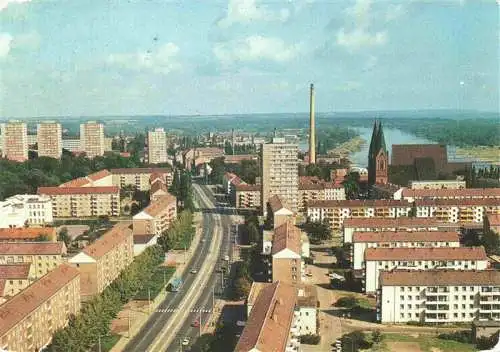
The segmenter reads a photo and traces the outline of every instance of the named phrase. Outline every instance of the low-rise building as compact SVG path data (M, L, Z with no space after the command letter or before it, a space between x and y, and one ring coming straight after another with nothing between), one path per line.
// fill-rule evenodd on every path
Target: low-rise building
M106 169L87 175L87 176L74 179L60 185L58 187L94 187L113 186L112 178L112 174L107 170Z
M299 334L299 336L311 334L317 334L317 315L318 299L316 286L312 285L297 285L297 304L295 305L294 312ZM247 310L247 317L249 317L259 295L263 288L273 285L272 283L258 282L253 282L246 302Z
M500 200L495 198L475 198L473 199L424 199L415 201L416 215L418 217L430 217L440 221L453 223L468 224L476 223L477 224L483 224L484 216L487 214L500 214Z
M365 253L365 292L370 293L376 292L379 287L379 275L381 271L398 269L423 270L441 269L464 270L484 270L488 268L488 258L483 247L438 247L436 248L366 248Z
M75 217L79 218L84 217L107 216L118 216L120 213L120 195L118 187L114 186L101 186L97 187L38 187L38 195L45 195L50 197L52 201L54 217Z
M49 224L53 222L52 202L49 196L32 195L24 194L22 195L16 195L8 198L4 201L0 203L0 228L25 227L26 225L31 226L36 226Z
M104 234L92 244L84 248L83 251L76 255L67 262L78 269L81 275L80 284L80 288L82 299L87 299L96 294L99 294L119 276L122 270L126 268L133 260L133 232L129 223L124 222L116 225Z
M405 323L411 321L417 321L423 323L468 323L474 321L485 321L489 320L500 321L500 271L490 270L475 271L449 270L429 270L423 271L405 270L381 271L380 278L380 288L377 294L377 319L383 323Z
M351 243L354 232L369 232L392 231L404 231L408 232L417 231L457 231L460 229L460 225L444 222L440 222L432 218L401 217L399 218L349 218L344 220L342 228L343 230L343 239L344 243Z
M0 265L0 305L23 290L36 280L36 277L33 270L34 266L29 263L25 263L21 264Z
M267 210L267 214L266 214L268 221L272 224L274 229L290 221L295 222L295 213L284 204L279 196L274 195L269 198Z
M33 272L36 278L39 278L50 272L64 262L64 258L67 253L64 242L5 242L0 244L0 265L30 263L33 267Z
M145 191L149 191L151 187L151 178L154 174L156 176L161 175L165 180L167 187L171 186L173 179L173 174L171 169L167 168L120 168L116 169L111 169L113 185L118 187L123 188L128 185L135 186L138 190Z
M57 330L65 327L71 317L77 314L80 310L79 271L65 264L64 263L0 306L0 348L7 351L38 351L50 343L52 336Z
M297 284L301 282L304 271L304 263L302 257L301 230L295 226L289 221L276 228L275 227L272 243L272 248L271 252L272 258L272 278L273 282L280 281L289 284Z
M261 352L280 351L287 352L298 351L300 348L298 317L294 311L297 300L297 288L280 282L275 282L262 288L256 299L245 327L235 348L235 352Z
M500 235L500 214L486 214L484 217L483 227L484 225L484 231L486 231L490 230Z
M133 227L134 235L147 235L151 234L159 236L169 228L174 220L177 218L177 201L175 196L169 194L159 198L133 217Z
M354 232L351 250L352 256L352 265L354 270L359 270L364 268L364 253L367 248L423 248L446 247L459 247L460 245L458 232L449 231L443 232L438 231L424 232L425 231L411 232L398 231L390 232L385 231L381 232Z
M416 200L429 200L438 199L455 200L478 199L493 199L500 200L500 188L473 188L451 189L441 188L443 189L413 189L403 188L395 195L394 199L407 200L405 201L413 202Z
M316 200L345 200L346 198L345 190L343 185L325 181L315 177L303 176L299 178L299 202L298 211L305 214L308 202Z
M57 242L57 233L56 228L50 227L41 227L39 228L4 228L0 229L0 242L25 242L44 241Z
M328 222L332 231L337 231L341 229L345 219L350 218L362 218L366 219L375 217L384 218L392 218L407 217L412 209L411 204L405 201L389 200L342 200L338 201L332 200L318 200L307 203L307 215L310 220L314 222Z
M261 184L243 184L243 183L235 186L234 198L232 200L232 204L234 204L236 208L251 209L259 209L261 205Z
M466 181L456 179L458 180L433 180L423 181L425 180L419 181L413 180L409 182L409 188L412 189L462 189L466 188Z

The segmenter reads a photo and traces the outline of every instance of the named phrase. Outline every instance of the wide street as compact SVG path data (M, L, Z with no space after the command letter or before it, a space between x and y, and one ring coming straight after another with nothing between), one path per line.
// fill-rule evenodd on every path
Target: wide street
M221 265L225 255L229 255L231 219L229 215L222 215L223 209L217 210L213 196L207 187L194 184L194 188L198 203L203 212L203 230L202 241L191 257L182 277L183 283L178 293L169 293L165 299L153 313L139 333L130 342L123 351L177 351L181 349L183 340L189 338L189 345L193 343L200 329L191 327L194 320L202 319L201 323L206 322L212 310L212 301L215 287L215 295L221 291L222 274L215 271ZM197 270L196 274L189 273L193 270Z

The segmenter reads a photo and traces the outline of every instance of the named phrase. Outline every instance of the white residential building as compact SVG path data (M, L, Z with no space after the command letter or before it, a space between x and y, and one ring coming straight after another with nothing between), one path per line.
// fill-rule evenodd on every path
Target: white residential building
M500 271L493 270L475 271L443 270L414 271L408 270L396 270L391 272L385 271L380 274L380 288L377 293L377 319L382 323L404 323L412 321L417 321L423 323L468 323L474 320L491 320L500 321Z
M403 188L395 194L394 198L411 202L418 200L445 199L449 200L480 199L495 199L500 200L500 188L473 188L451 189L413 189Z
M81 152L82 151L80 139L77 139L73 138L71 139L62 139L62 148L67 150L73 153Z
M343 237L344 243L351 243L354 232L369 232L392 231L404 231L408 232L415 231L458 231L461 226L445 222L440 222L432 218L419 218L411 217L389 218L378 218L353 218L345 219L342 226L343 230Z
M85 152L87 157L91 159L97 156L103 156L105 151L105 146L104 125L95 121L90 121L80 125L80 143L81 151Z
M153 164L165 163L168 161L167 148L167 143L166 134L163 128L157 128L153 131L149 131L148 134L147 146L148 150L148 163Z
M6 200L0 203L0 228L19 227L23 227L27 225L36 226L49 224L53 222L52 203L50 197L46 196L24 194L26 195L18 195L7 198Z
M42 158L42 156L55 158L57 159L61 158L62 152L62 131L61 124L53 121L47 121L37 125L37 131L38 156Z
M466 181L460 180L431 180L427 181L409 181L409 189L461 189L466 188Z
M493 214L500 214L500 199L494 198L477 198L473 199L424 199L415 201L416 213L416 217L428 217L436 219L438 221L443 221L453 223L460 223L464 224L471 223L483 223L484 216L488 213Z
M443 232L438 231L428 232L421 231L417 232L391 232L386 231L382 232L355 232L353 236L352 250L352 265L354 270L359 270L364 268L364 253L367 248L421 248L444 247L459 247L460 245L458 232L451 231Z
M365 293L375 293L379 286L379 275L381 271L385 271L397 269L423 270L440 269L467 270L484 270L488 268L488 258L483 247L440 247L436 248L367 248L365 251Z

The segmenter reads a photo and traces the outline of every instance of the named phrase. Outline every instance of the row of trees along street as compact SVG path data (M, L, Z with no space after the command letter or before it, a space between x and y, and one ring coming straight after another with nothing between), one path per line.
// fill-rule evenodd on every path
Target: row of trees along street
M57 330L54 334L51 344L47 347L47 351L52 352L64 352L68 351L77 352L86 352L98 343L100 338L110 335L110 323L117 315L122 308L124 304L133 299L139 291L150 279L157 266L164 261L164 253L161 247L156 245L148 248L138 256L134 260L125 270L123 270L119 277L99 295L92 298L90 301L83 303L81 311L77 315L70 317L69 323L65 328Z

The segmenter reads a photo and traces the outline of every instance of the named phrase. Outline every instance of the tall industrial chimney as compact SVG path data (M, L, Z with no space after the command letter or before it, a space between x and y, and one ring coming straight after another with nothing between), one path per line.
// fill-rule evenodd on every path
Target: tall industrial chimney
M316 152L315 119L315 110L314 112L315 105L314 86L312 83L310 86L310 116L309 151L309 164L315 164L316 162Z

